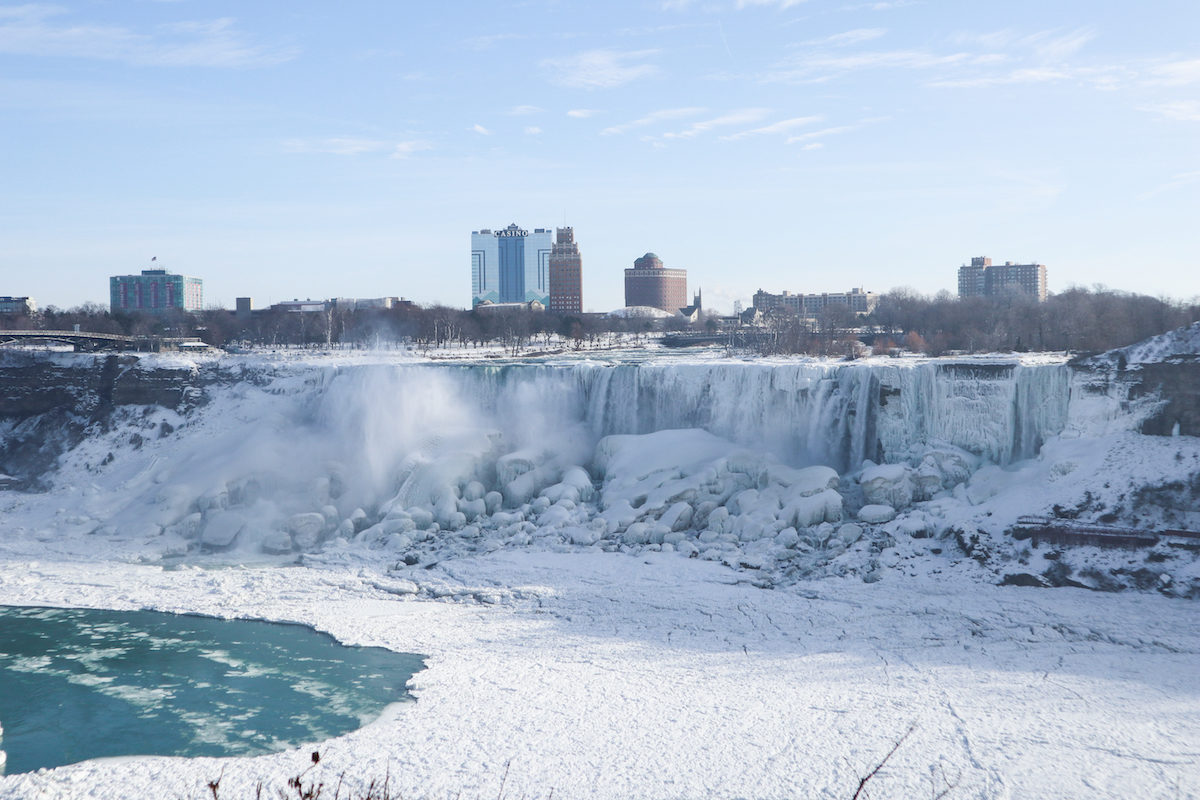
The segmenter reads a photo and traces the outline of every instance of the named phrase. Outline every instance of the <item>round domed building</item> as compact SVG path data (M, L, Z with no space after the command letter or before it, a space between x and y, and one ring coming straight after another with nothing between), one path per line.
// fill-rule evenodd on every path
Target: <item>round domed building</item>
M664 268L662 260L653 252L648 252L641 257L636 259L633 268L625 269L625 307L642 306L649 306L673 313L688 305L687 298L687 270L678 268Z

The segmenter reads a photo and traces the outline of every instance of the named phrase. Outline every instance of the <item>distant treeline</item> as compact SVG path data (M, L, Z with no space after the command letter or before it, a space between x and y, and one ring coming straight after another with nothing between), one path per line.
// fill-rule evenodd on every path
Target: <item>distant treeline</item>
M932 298L902 288L884 294L869 321L901 346L935 355L951 350L971 352L1019 351L1101 351L1121 347L1193 322L1200 319L1200 300L1187 302L1115 291L1098 286L1091 289L1074 287L1053 295L1041 303L1021 292L994 298L959 298L944 292Z
M840 305L827 308L814 320L782 312L756 320L758 335L742 338L763 352L816 354L854 357L866 347L882 354L898 347L937 356L948 352L1065 351L1100 351L1123 346L1200 319L1200 304L1095 288L1071 288L1040 303L1019 292L999 298L958 298L946 292L930 297L902 287L881 295L874 313L859 318ZM641 336L689 330L710 335L729 333L731 345L739 341L732 329L746 327L710 314L691 324L680 317L664 320L613 318L595 314L565 315L519 308L472 310L404 303L389 309L346 309L333 306L322 312L299 312L276 309L256 311L247 318L222 309L160 315L112 313L96 303L65 310L51 306L34 316L0 315L1 329L71 330L75 324L85 331L171 337L193 336L219 348L234 343L263 346L349 346L376 347L402 343L425 349L450 346L502 345L516 353L533 345L565 344L576 349L603 344L613 332Z
M639 336L662 330L686 330L689 324L681 318L662 321L610 318L595 314L563 315L521 308L470 310L403 303L388 309L351 309L332 306L321 312L301 312L278 309L256 310L246 318L226 309L210 309L199 312L172 311L164 314L113 312L98 304L91 303L65 310L50 306L35 315L0 315L0 329L72 330L78 324L81 331L164 337L196 337L213 346L222 347L238 344L261 346L347 346L378 347L403 344L425 349L451 345L476 346L500 344L516 353L538 343L565 340L569 347L580 348L598 345L609 333L629 333Z
M881 295L874 313L858 318L841 306L826 307L815 319L804 319L785 312L764 320L768 336L760 338L760 350L766 352L811 354L852 357L868 348L879 355L899 349L939 356L949 352L1100 351L1127 345L1200 319L1200 303L1176 301L1097 288L1071 288L1040 303L1027 294L1015 293L1000 297L959 298L946 292L930 297L902 287Z

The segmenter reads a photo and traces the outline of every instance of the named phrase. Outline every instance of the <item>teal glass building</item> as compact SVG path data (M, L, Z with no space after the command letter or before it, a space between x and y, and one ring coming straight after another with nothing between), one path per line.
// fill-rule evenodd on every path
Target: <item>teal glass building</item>
M110 308L112 313L121 312L165 313L171 310L180 310L190 312L199 311L203 309L202 279L171 273L164 269L142 270L141 275L110 276Z

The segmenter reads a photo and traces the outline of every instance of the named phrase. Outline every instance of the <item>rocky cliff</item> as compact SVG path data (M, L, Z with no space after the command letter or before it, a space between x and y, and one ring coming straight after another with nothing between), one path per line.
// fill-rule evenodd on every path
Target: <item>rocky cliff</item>
M0 486L39 489L47 471L52 469L60 453L79 442L91 426L106 427L115 408L137 406L159 406L184 413L206 401L206 388L217 380L216 368L204 369L191 364L176 365L131 355L39 354L9 352L0 356Z

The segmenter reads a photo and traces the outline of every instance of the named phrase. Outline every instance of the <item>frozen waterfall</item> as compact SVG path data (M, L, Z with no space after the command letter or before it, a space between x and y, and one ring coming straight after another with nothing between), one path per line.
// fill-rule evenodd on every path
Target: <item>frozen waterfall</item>
M370 414L387 413L386 397L404 395L409 405L421 394L421 416L445 417L450 406L459 406L460 426L482 424L501 430L512 445L554 448L564 432L584 430L593 439L614 434L643 434L667 429L700 428L741 445L761 449L794 466L823 464L844 472L856 470L865 459L885 463L902 459L914 445L950 443L1000 465L1035 455L1046 438L1060 432L1066 424L1071 382L1070 369L1063 365L932 362L904 366L807 363L780 365L738 363L610 364L587 362L568 365L373 366L342 369L327 375L327 408L361 404Z

